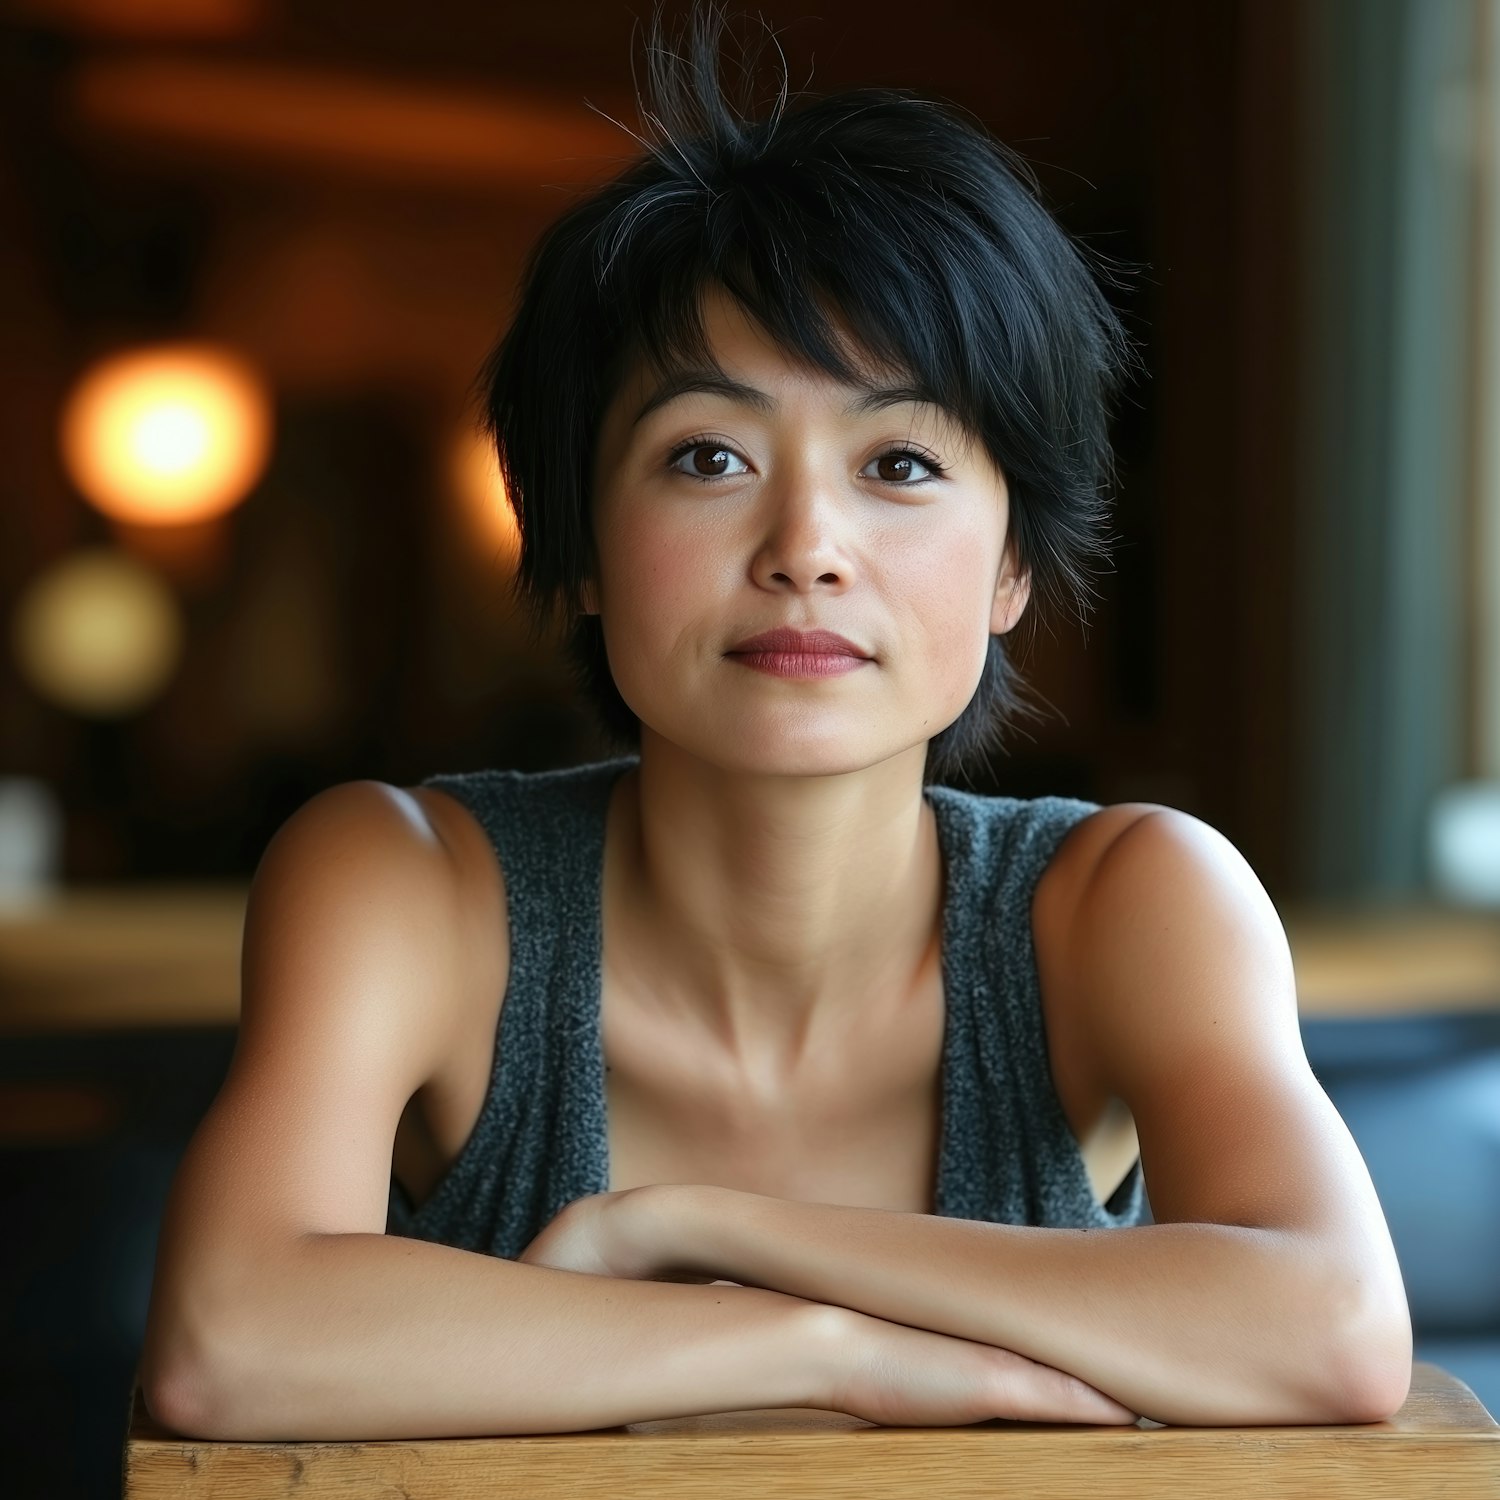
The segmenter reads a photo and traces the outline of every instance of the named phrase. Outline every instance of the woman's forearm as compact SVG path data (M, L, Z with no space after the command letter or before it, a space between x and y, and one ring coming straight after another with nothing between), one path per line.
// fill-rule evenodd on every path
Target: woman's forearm
M703 1186L672 1185L651 1190L662 1243L676 1248L684 1269L839 1305L876 1317L1000 1347L1076 1376L1151 1419L1174 1424L1237 1425L1380 1421L1402 1403L1397 1376L1410 1377L1410 1325L1398 1282L1384 1298L1292 1235L1210 1224L1175 1224L1092 1231L1041 1229L796 1201Z
M372 1439L574 1431L729 1410L820 1404L837 1353L837 1316L823 1305L764 1289L630 1281L534 1266L399 1236L352 1233L309 1237L264 1257L236 1311L200 1336L200 1357L173 1359L169 1329L157 1329L160 1379L143 1377L149 1406L163 1423L193 1436L239 1440Z

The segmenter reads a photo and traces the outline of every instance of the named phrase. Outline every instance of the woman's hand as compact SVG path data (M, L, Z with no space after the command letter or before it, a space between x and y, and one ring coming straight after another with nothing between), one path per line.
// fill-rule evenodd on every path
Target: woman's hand
M998 1418L1025 1422L1133 1425L1138 1415L1077 1377L1008 1350L840 1309L836 1314L832 1382L817 1404L884 1425L925 1426L964 1425Z
M623 1268L632 1258L621 1243L621 1209L631 1190L590 1195L567 1204L526 1247L518 1258L519 1262L590 1274L620 1277L635 1277L635 1270Z
M681 1268L685 1255L670 1207L670 1194L642 1187L585 1196L566 1205L524 1249L518 1262L617 1278L711 1284L715 1277L687 1273Z

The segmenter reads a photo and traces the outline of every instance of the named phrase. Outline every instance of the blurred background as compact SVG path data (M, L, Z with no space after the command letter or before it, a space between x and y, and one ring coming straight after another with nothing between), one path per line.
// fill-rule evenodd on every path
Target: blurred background
M261 850L284 818L324 786L364 777L408 785L435 771L563 766L612 755L575 695L557 642L532 645L509 599L515 533L466 396L482 356L505 327L525 252L564 206L631 160L643 0L563 0L544 6L452 0L23 0L0 27L0 1060L1 1396L10 1494L118 1495L119 1457L165 1187L233 1049L243 902ZM1162 802L1202 817L1238 845L1279 907L1292 943L1308 1055L1368 1160L1403 1261L1422 1358L1438 1359L1500 1412L1500 718L1500 4L1495 0L928 0L919 17L880 0L758 1L787 55L793 87L903 86L958 101L1031 161L1060 223L1102 252L1146 268L1110 292L1149 365L1116 421L1118 549L1090 626L1057 619L1020 664L1052 711L974 790Z

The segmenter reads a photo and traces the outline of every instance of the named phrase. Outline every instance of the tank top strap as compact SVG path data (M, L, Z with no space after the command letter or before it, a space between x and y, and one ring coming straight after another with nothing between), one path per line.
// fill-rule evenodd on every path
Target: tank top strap
M1039 879L1069 831L1101 804L1057 795L1018 800L932 785L926 789L937 817L947 870L944 916L945 1026L941 1157L937 1213L963 1218L1050 1227L1115 1227L1140 1221L1142 1180L1139 1160L1106 1205L1096 1200L1081 1151L1056 1092L1050 1067L1031 919L1031 904Z
M622 758L539 772L489 770L428 776L419 785L443 791L467 806L491 840L504 875L510 939L510 969L499 1022L491 1080L474 1131L431 1195L416 1211L393 1178L389 1230L513 1258L569 1201L608 1189L603 1049L600 1023L601 893L604 828L611 786L636 758Z

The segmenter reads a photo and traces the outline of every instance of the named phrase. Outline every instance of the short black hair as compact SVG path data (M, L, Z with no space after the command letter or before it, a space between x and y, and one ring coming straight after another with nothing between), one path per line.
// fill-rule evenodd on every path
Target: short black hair
M1106 485L1114 481L1109 404L1140 359L1085 256L1044 207L1032 168L959 106L907 90L860 87L789 107L786 84L763 117L737 114L718 82L723 10L715 0L692 11L685 58L662 42L658 8L647 44L649 103L642 107L644 154L553 222L528 254L510 327L484 361L476 386L482 428L493 443L522 544L513 588L538 640L561 610L571 666L608 739L638 750L641 724L614 686L599 615L582 613L581 586L597 575L590 484L602 417L631 359L643 356L658 368L711 363L700 314L703 291L725 288L790 356L847 383L858 381L827 312L841 320L871 363L899 371L981 442L1008 482L1011 546L1032 587L1026 615L1072 604L1083 621L1091 607L1090 563L1108 558ZM961 716L929 740L924 781L969 775L999 749L1016 719L1039 717L1007 656L1006 637L992 636L980 682Z

